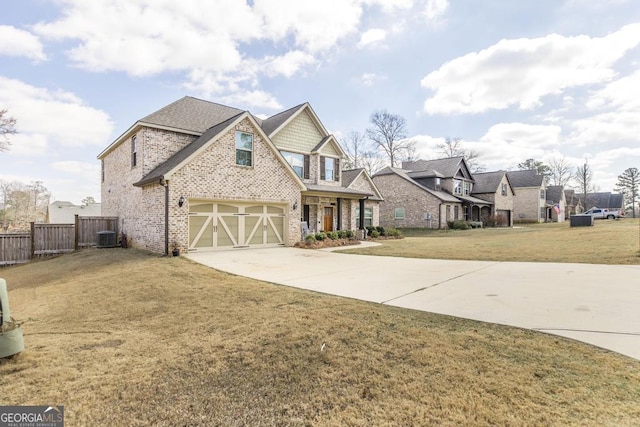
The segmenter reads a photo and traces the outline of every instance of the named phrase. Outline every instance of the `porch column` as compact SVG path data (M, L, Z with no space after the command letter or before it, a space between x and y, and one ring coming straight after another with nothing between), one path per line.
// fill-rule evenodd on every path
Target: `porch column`
M342 200L341 198L337 198L337 230L342 230Z
M365 229L365 224L364 226L365 220L365 199L359 199L359 221L360 227L359 226L360 231Z

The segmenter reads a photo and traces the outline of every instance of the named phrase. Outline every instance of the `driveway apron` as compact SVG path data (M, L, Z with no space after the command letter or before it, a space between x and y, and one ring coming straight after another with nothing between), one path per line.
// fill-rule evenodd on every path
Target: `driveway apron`
M640 360L640 266L436 260L355 255L323 250L311 250L282 247L263 249L238 249L225 251L190 253L186 257L196 262L227 272L273 283L372 302L536 330L582 341Z

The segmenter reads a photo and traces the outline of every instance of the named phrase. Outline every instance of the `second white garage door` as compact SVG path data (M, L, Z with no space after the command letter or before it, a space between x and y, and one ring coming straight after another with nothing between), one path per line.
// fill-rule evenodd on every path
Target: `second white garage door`
M255 203L257 204L246 203L190 201L189 206L189 250L209 250L238 247L261 246L275 246L284 244L285 216L285 205Z

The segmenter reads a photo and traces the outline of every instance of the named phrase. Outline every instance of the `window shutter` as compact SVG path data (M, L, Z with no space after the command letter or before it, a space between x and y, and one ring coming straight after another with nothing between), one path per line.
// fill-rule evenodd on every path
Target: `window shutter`
M325 157L321 156L320 159L320 178L321 180L325 180Z
M304 155L304 166L303 175L304 179L310 179L310 170L309 172L310 166L310 156L308 155Z
M335 159L335 163L334 180L336 181L340 181L340 163L339 159Z

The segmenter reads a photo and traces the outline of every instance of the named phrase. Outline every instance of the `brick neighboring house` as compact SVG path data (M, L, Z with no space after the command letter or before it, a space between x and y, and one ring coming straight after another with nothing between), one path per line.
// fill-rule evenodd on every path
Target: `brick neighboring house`
M473 186L472 196L492 203L489 209L481 208L480 218L474 216L472 220L479 220L486 224L491 216L495 216L497 225L510 227L513 226L513 208L515 192L510 182L506 171L495 171L491 172L477 173L473 174L475 182Z
M546 217L546 208L552 206L547 206L546 199L546 185L544 176L538 174L536 170L523 170L519 171L508 171L507 175L514 190L513 208L514 216L514 222L525 221L543 222Z
M546 209L546 222L563 222L566 218L566 198L564 188L563 186L548 186L546 189L546 203L548 207Z
M243 110L190 97L185 97L137 121L98 156L102 166L102 214L120 217L120 228L132 246L167 254L172 250L198 251L240 247L291 245L300 240L302 220L318 231L356 230L355 211L361 206L363 217L367 206L374 206L379 193L343 185L340 166L345 154L333 135L329 134L309 104L305 103L262 120Z
M348 170L342 171L342 182L344 187L350 189L372 194L365 199L364 204L364 222L362 227L360 223L360 204L357 205L353 204L343 211L344 216L343 221L354 224L356 229L359 229L370 226L378 225L380 216L380 203L384 200L380 192L367 172L362 168Z
M570 215L579 214L585 211L581 201L577 196L574 190L564 190L565 199L566 203L565 215L565 219L569 219Z

